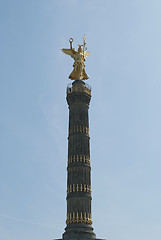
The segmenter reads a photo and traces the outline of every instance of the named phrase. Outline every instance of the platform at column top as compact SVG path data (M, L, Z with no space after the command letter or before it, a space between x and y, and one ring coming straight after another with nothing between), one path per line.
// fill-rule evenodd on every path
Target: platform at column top
M90 95L91 97L91 86L88 84L82 81L78 80L74 81L73 83L69 84L68 83L67 90L67 95L71 93L78 92L84 92Z

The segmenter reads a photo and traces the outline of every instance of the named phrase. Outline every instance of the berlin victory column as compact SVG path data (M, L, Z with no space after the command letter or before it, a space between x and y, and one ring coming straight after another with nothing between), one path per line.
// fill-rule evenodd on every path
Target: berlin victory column
M70 49L62 49L62 52L70 56L74 59L73 70L69 76L70 79L74 81L72 84L68 85L67 90L67 94L66 98L69 106L69 125L68 148L68 156L67 179L67 214L66 225L65 231L62 237L64 239L96 239L96 235L93 231L92 223L91 204L91 173L90 158L89 129L88 110L91 97L91 87L83 81L89 78L85 70L85 66L84 62L86 57L87 57L91 54L86 51L85 35L83 41L83 45L78 45L78 48L77 52L72 46L73 40L71 37L69 41L70 43Z

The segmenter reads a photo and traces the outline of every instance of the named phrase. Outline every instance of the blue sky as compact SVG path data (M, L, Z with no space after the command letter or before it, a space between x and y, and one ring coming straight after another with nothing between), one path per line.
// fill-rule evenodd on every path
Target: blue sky
M1 111L0 124L1 128L0 143L0 240L15 240L19 239L28 240L49 240L61 237L65 227L66 209L66 178L67 156L68 109L66 101L66 85L72 82L67 78L72 70L73 60L61 52L61 48L68 48L70 36L74 39L74 47L82 43L82 39L85 32L88 51L92 52L86 63L86 71L91 78L87 81L92 87L92 98L90 108L90 123L93 203L92 204L93 224L97 237L109 240L161 240L161 129L161 7L161 2L157 0L99 0L45 0L34 0L22 1L1 0L0 5L0 67L0 97Z

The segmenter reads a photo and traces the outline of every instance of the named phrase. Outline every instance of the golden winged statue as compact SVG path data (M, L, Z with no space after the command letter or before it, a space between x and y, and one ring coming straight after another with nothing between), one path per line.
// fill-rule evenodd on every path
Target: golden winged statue
M71 56L74 59L73 70L69 76L70 79L73 80L87 80L89 78L85 70L85 63L84 65L85 58L89 56L90 54L90 52L86 52L85 49L86 51L85 34L83 40L83 45L78 45L78 50L76 51L72 46L73 39L71 38L69 39L70 45L70 49L62 49L62 52L66 54ZM82 48L83 46L83 50Z

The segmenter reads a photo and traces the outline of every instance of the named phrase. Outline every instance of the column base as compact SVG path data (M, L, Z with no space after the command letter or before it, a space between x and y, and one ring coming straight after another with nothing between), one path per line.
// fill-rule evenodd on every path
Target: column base
M71 240L93 240L93 238L68 238ZM101 239L95 238L95 240L104 240L106 239ZM62 239L54 239L57 240L64 240Z
M77 223L76 224L72 223L74 224L70 224L65 228L65 232L62 236L62 238L63 240L66 239L96 239L96 236L94 232L93 231L93 227L91 225L87 224Z

